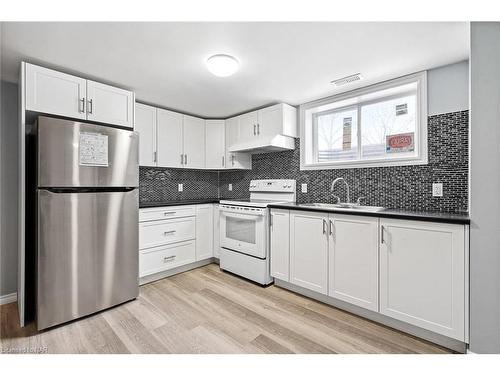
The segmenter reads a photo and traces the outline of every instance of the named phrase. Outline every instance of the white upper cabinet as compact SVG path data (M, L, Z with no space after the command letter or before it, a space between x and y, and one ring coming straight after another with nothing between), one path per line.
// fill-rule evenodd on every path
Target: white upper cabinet
M466 241L465 226L459 225L400 220L380 219L380 313L461 341L465 341L465 314L466 306L465 302L466 288L465 284L466 264Z
M157 166L156 153L156 143L157 121L157 108L147 105L136 103L135 108L135 129L139 134L139 165L144 166Z
M328 219L328 214L311 212L291 211L290 216L290 282L294 284L322 294L327 294L328 284Z
M135 129L139 132L140 138L139 147L141 166L151 166L202 169L226 169L227 160L225 146L226 129L224 120L205 120L175 112L142 104L136 102L136 119ZM236 169L243 165L251 166L250 155L244 155L240 158L231 155L229 158L232 168Z
M183 115L179 113L174 112L158 108L157 111L157 165L160 167L175 167L179 168L183 167L184 162L183 143Z
M332 297L378 312L378 218L346 215L329 215L329 289L328 294Z
M73 118L99 122L133 128L134 124L134 93L129 91L38 66L30 64L25 64L26 74L26 106L27 110Z
M87 120L117 125L126 127L133 128L134 124L134 93L129 91L108 85L93 81L87 80Z
M259 116L257 129L258 131L258 135L264 137L274 137L277 135L281 135L296 138L298 137L297 114L297 109L287 104L282 103L270 107L264 108L258 111Z
M240 119L239 117L236 117L225 120L225 140L226 146L225 169L252 169L252 158L251 154L245 153L240 153L230 152L229 149L230 146L235 144L239 138L240 130L239 123Z
M192 168L201 169L205 168L205 120L193 116L183 115L183 143L184 159L183 163L185 168Z
M26 110L58 115L78 119L86 119L86 80L78 77L30 64L26 64Z
M291 149L295 148L294 138L298 137L297 124L297 109L287 104L282 103L238 116L239 122L239 129L237 138L232 141L229 145L229 151L234 152L256 152L277 151Z
M234 143L243 143L248 142L254 139L258 135L257 131L258 115L258 110L253 112L248 113L238 116L239 124L239 132L238 137Z
M270 232L271 240L271 276L285 281L289 281L290 255L290 214L288 210L276 209L272 209L270 214L271 220Z
M196 205L196 259L197 261L213 257L214 253L214 227L213 204Z
M209 169L221 169L225 168L225 120L205 120L205 135L206 139L205 146L205 166Z

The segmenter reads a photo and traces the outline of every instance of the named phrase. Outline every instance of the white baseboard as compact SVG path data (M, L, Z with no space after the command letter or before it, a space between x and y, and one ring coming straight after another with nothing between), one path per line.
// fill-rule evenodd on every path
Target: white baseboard
M17 293L13 293L9 294L0 296L0 305L8 304L9 303L16 302L17 300Z

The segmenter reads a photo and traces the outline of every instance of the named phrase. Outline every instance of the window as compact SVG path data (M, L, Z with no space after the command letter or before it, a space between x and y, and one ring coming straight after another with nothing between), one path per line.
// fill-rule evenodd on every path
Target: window
M427 163L427 129L426 76L424 72L375 85L336 96L301 105L301 169L320 169L422 164Z

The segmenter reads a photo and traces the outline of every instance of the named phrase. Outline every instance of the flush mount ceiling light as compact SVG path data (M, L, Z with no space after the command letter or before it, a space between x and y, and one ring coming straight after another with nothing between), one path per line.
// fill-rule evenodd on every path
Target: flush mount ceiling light
M206 64L209 71L213 74L219 77L226 77L231 75L235 73L239 68L239 63L237 59L232 56L224 54L217 54L210 57L206 60Z

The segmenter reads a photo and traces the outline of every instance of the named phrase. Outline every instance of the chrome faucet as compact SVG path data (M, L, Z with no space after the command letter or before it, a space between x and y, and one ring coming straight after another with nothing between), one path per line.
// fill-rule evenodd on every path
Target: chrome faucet
M347 202L345 203L350 203L349 190L349 186L345 179L341 177L334 179L331 185L331 191L333 196L337 199L337 203L341 203L339 197L333 194L333 191L336 183L340 181L344 182L345 186L346 186L347 196Z

